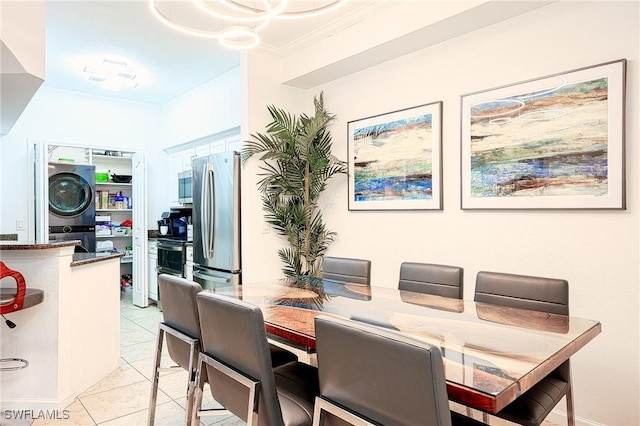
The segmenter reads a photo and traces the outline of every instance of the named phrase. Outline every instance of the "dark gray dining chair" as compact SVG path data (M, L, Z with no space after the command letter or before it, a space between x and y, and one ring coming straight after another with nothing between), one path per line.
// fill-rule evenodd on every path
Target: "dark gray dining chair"
M208 411L201 410L203 386L202 377L206 373L213 398L229 411L250 425L269 426L294 426L311 425L315 397L318 393L317 368L295 361L274 368L270 360L269 347L262 312L257 306L228 296L202 292L197 297L202 336L202 351L199 357L193 424L199 424L199 418Z
M477 421L450 411L442 358L438 348L430 344L384 329L350 320L320 315L315 318L316 341L320 387L320 395L316 399L313 426L356 425L481 425Z
M188 378L185 413L185 425L190 422L194 391L196 364L199 352L200 328L195 295L203 290L199 284L172 275L162 274L158 276L159 291L163 301L163 322L159 322L154 365L148 419L148 426L154 425L160 372L177 368L181 368L190 373ZM166 368L161 367L163 344L165 334L167 349L170 357L177 365Z
M455 266L409 262L403 262L400 267L398 289L409 291L436 295L450 298L463 299L463 268Z
M478 302L569 316L569 289L567 280L493 272L481 271L477 273L474 300ZM526 392L498 413L494 415L519 424L529 426L539 426L555 406L560 402L562 398L566 396L568 426L574 426L575 420L569 359Z
M325 256L323 263L323 278L331 280L354 283L359 284L370 285L371 269L371 260Z
M196 297L202 290L201 285L186 279L166 274L159 274L158 279L159 292L163 301L163 322L159 323L154 364L148 419L149 426L154 425L160 372L180 368L189 372L186 397L185 425L191 421L194 398L195 380L200 344L201 333L198 309ZM271 361L277 366L297 359L297 355L276 346L270 346ZM163 343L165 336L167 349L169 356L177 365L170 367L161 367L163 347ZM205 375L202 380L207 380Z

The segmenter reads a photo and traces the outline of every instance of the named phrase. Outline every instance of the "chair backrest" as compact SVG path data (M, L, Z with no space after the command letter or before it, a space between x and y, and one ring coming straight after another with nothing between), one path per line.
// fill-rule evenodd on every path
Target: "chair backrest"
M160 274L158 278L159 294L162 301L163 322L169 326L194 339L200 339L200 327L196 296L202 289L200 285L194 282L178 277L166 274ZM189 370L189 345L183 341L169 334L165 334L169 356L184 369ZM195 369L197 363L197 352L192 364Z
M321 397L377 424L394 425L451 425L451 419L442 359L440 351L432 345L392 332L353 321L319 315L315 320L316 339Z
M202 333L202 351L214 359L255 380L260 382L260 389L258 413L258 424L273 426L284 425L277 394L269 347L262 313L258 307L238 299L213 293L202 292L197 297ZM249 399L249 390L238 382L209 365L205 365L213 398L228 410L247 422L247 407Z
M323 278L333 280L361 284L370 285L371 265L371 261L369 260L348 258L332 257L325 256L323 263Z
M563 315L569 315L569 292L567 280L504 273L481 271L477 275L476 280L474 301L481 302Z
M400 267L398 289L435 295L452 298L463 299L463 268L455 266L432 264L409 262L403 262Z

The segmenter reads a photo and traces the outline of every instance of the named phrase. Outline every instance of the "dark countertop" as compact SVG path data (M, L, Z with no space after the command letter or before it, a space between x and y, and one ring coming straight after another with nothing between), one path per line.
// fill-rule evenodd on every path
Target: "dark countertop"
M0 251L7 250L36 250L76 246L81 244L81 240L72 240L68 241L55 241L47 243L38 243L34 241L0 241Z
M72 267L77 266L100 262L111 259L115 259L123 257L125 254L121 252L103 252L99 253L74 253L73 258L71 265Z
M69 241L57 241L46 243L37 243L33 241L0 241L0 251L6 251L13 250L17 251L22 250L26 251L33 250L37 250L77 246L81 244L81 240L71 240ZM124 256L124 253L120 252L105 252L101 253L74 253L71 267L99 262L111 259L118 259Z

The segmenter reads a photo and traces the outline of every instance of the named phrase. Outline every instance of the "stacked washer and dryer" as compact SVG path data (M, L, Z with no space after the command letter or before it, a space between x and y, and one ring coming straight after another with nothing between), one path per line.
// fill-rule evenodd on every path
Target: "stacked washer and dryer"
M95 230L95 166L58 163L50 163L48 171L49 181L48 189L49 207L49 240L81 240L81 245L76 247L76 251L95 252L96 245Z

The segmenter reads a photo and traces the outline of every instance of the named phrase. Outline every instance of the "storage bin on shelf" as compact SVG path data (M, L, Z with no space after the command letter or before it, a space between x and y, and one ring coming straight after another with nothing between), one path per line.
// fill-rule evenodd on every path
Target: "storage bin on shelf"
M112 234L115 236L124 236L128 235L128 231L130 228L123 227L117 226L112 229Z
M96 225L95 229L96 233L96 236L112 236L111 221L111 216L107 215L100 215L96 217Z
M106 241L97 241L96 244L96 252L110 252L114 251L114 246L113 241L109 240L104 240Z
M107 172L96 172L95 175L95 179L97 183L105 183L109 181L109 171L110 173L109 169Z

